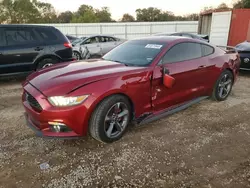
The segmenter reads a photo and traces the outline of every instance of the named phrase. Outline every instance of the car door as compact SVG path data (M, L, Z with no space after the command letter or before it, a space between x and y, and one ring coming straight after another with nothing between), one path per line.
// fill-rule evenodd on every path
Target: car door
M4 52L6 48L6 42L3 28L0 28L0 74L5 74L8 69L9 68L5 68L8 66L8 61L6 57L4 56Z
M115 42L116 42L114 38L112 37L104 36L100 36L99 39L102 51L102 53L103 55L110 51L111 50L115 47Z
M42 44L37 37L34 32L32 28L33 27L6 27L4 30L7 45L3 53L3 55L8 62L8 70L4 71L7 73L12 73L27 72L32 71L33 67L33 63L36 58L38 55L43 49L41 46Z
M16 67L18 61L18 57L16 53L17 50L13 50L8 44L7 36L5 31L9 29L7 28L3 28L5 27L1 28L2 41L4 42L2 46L1 44L0 50L1 54L0 74L3 75L8 74L15 73L17 68ZM13 28L12 28L13 30L15 29ZM10 36L9 37L10 39Z
M170 48L159 63L154 69L152 85L152 104L155 111L160 111L165 109L191 100L201 96L204 94L204 78L206 75L204 69L200 68L203 66L202 58L201 45L198 43L185 42L177 44ZM167 88L163 83L163 69L167 70L169 75L175 79L174 84L172 88Z
M97 36L93 36L95 37L91 37L85 40L81 45L85 45L88 49L91 55L100 55L102 56L101 46L100 45L99 40Z

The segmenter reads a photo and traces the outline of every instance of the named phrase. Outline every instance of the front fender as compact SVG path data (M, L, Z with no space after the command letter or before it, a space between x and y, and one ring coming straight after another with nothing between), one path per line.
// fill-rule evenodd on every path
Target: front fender
M118 77L114 77L98 81L82 87L70 93L70 95L77 96L88 94L91 96L86 100L84 104L87 109L86 119L83 126L85 132L87 131L88 123L91 116L97 105L107 97L116 94L121 94L127 96L131 102L132 102L135 116L138 117L142 114L146 112L151 112L151 93L150 80L148 75L146 72L142 72L135 75L124 76Z

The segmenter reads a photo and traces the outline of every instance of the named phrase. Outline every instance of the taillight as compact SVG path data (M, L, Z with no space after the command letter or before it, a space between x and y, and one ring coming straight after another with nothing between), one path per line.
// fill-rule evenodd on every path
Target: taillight
M68 48L72 48L72 44L67 42L68 43L64 43L64 46Z

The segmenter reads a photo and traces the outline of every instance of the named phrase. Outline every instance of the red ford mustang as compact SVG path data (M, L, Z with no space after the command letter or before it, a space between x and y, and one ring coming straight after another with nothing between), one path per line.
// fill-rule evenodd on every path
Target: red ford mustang
M23 85L24 90L22 99L26 112L27 123L39 136L50 137L79 137L88 133L97 140L108 143L118 140L122 137L131 121L135 122L139 125L144 124L181 110L210 96L215 100L222 101L228 97L238 74L240 63L238 53L226 51L198 40L178 37L161 37L157 36L128 41L109 52L102 59L60 64L36 72L29 76Z

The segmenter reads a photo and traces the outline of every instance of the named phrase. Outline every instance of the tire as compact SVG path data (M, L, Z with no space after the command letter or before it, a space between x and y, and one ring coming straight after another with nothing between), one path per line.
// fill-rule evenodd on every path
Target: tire
M57 59L50 58L46 58L42 60L38 63L36 70L40 70L44 68L48 67L55 64L59 62Z
M216 82L215 86L214 87L212 95L212 99L216 101L223 101L227 99L231 92L233 84L234 78L234 77L231 71L227 70L225 70L220 76Z
M73 57L77 58L75 59L79 61L80 59L81 61L81 56L79 52L75 51L73 51Z
M118 140L123 136L126 131L131 119L131 106L129 100L125 97L121 95L112 95L101 102L94 111L91 117L89 127L89 131L91 136L95 139L101 142L107 143L111 143ZM121 116L120 120L119 116Z

